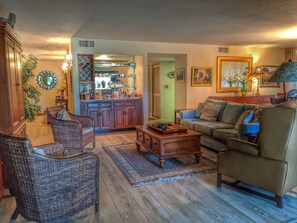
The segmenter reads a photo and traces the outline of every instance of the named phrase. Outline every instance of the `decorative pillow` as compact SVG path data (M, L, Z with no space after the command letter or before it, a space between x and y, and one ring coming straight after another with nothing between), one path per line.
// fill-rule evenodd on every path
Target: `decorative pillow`
M244 111L238 120L234 128L234 129L238 130L240 125L242 124L246 124L251 122L253 118L253 111Z
M63 109L57 113L57 118L61 120L71 120L71 118L67 111L64 109Z
M221 121L225 107L226 107L227 103L228 102L220 100L212 99L208 98L206 101L206 103L210 103L215 104L221 106L221 110L218 118L218 121Z
M200 119L208 121L215 122L218 118L222 107L218 105L214 104L206 103L203 110L201 115L200 118Z
M257 107L253 109L253 121L259 121L260 119L260 112L263 110L258 107Z
M204 107L206 103L199 103L195 113L195 117L198 118L200 117L203 111Z
M34 152L42 155L46 155L45 154L44 152L43 149L37 147L33 147Z

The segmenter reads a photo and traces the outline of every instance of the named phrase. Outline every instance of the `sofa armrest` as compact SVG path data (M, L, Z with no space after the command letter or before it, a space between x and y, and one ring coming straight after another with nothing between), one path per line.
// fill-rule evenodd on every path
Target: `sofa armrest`
M197 110L183 110L179 112L179 114L180 120L185 119L195 119L195 111Z
M229 138L227 141L227 147L228 149L237 151L248 154L256 156L260 155L259 154L259 149L258 145L251 143L238 139L233 138Z

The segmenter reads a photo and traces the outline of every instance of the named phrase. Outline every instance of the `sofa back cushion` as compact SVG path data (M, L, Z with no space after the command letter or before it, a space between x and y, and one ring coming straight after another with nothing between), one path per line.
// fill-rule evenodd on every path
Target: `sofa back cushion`
M200 114L200 119L203 120L214 122L217 121L218 118L221 110L221 106L217 105L218 104L206 103L204 106L204 108L201 115Z
M221 120L222 122L235 125L240 117L244 110L244 104L228 103L227 103L226 107L225 107L223 115Z
M213 99L209 99L209 97L206 101L206 103L211 103L216 104L220 106L221 106L221 110L218 118L218 121L221 121L225 107L227 103L226 101L217 100Z

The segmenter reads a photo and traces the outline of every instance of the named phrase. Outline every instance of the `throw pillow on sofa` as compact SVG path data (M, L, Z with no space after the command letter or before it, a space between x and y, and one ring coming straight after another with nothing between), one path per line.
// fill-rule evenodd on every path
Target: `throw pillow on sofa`
M206 103L199 103L195 113L195 117L198 118L200 117L203 111L204 107Z
M240 125L242 124L246 124L251 122L253 118L253 111L244 111L238 120L234 128L234 129L238 130Z
M64 109L63 109L57 113L57 118L61 120L71 120L71 118L67 111Z
M208 98L206 101L206 103L210 103L215 104L219 106L221 106L221 110L218 118L218 121L221 121L223 115L224 109L227 104L227 103L228 102L224 101L213 99Z
M202 120L210 121L213 122L217 121L218 118L221 110L221 106L214 104L206 103L203 110L201 115L200 118Z

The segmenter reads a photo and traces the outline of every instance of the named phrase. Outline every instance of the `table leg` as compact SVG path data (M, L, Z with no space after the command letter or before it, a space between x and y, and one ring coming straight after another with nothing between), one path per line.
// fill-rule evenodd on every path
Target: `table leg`
M136 145L137 151L140 151L140 146L137 142Z
M195 158L197 163L201 162L200 161L201 154L195 154Z
M165 160L163 158L159 158L160 166L162 169L164 166Z

